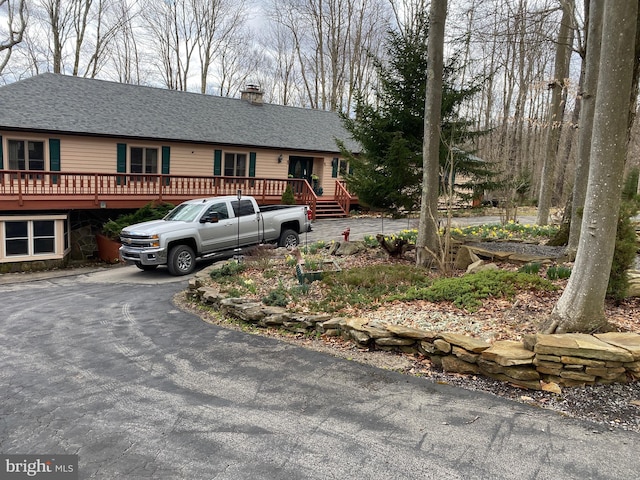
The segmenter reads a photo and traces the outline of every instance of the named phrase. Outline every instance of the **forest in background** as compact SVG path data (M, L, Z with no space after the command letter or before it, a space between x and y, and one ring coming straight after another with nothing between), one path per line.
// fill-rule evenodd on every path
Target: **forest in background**
M379 83L374 61L389 62L387 44L390 30L400 35L415 30L415 21L430 8L427 0L175 0L159 2L155 0L0 0L0 83L9 83L45 72L51 72L237 98L247 83L261 86L267 102L353 114L358 94L375 100ZM551 206L562 207L572 192L575 166L578 122L585 50L585 16L588 0L451 0L448 5L445 56L457 64L454 81L459 88L480 82L480 91L457 107L474 129L487 132L462 147L503 171L504 190L493 195L504 201L537 204L543 177L547 179ZM640 138L634 127L626 167L639 166ZM565 75L558 76L559 66L565 69Z

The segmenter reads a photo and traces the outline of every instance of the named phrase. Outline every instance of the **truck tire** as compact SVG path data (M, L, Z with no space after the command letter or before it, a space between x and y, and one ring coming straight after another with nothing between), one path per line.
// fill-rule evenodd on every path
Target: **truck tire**
M299 238L297 233L293 230L287 229L282 232L279 238L278 242L278 246L283 247L289 248L293 248L299 245Z
M156 269L158 265L144 265L140 262L135 262L136 267L144 271L152 271Z
M193 249L186 245L177 245L171 248L168 255L167 267L170 273L175 276L181 276L189 274L195 269L195 255Z

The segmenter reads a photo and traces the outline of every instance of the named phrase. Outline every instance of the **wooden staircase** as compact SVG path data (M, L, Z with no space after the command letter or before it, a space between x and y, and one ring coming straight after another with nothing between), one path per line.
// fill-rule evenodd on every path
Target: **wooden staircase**
M316 218L338 218L345 217L348 215L343 208L339 204L339 203L333 200L324 200L318 199L316 205L316 209L315 214Z

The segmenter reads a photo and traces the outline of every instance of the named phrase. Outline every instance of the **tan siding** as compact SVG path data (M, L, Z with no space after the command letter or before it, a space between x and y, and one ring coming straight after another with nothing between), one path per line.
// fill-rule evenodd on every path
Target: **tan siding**
M111 139L107 139L87 137L60 136L61 162L61 171L66 172L79 172L114 173L116 170L116 146L118 142Z
M256 150L256 177L276 178L280 178L282 179L287 178L288 169L287 156L282 154L283 159L281 163L278 163L278 157L282 153L275 151Z
M5 168L7 168L7 139L39 140L45 142L45 156L49 159L48 144L49 138L60 138L61 158L61 171L66 172L95 173L116 173L117 143L125 143L127 147L127 171L129 171L129 147L138 146L158 149L158 168L161 169L161 146L171 147L170 162L170 174L175 175L208 176L213 175L214 151L218 149L224 152L245 153L248 161L250 152L256 152L256 177L285 179L287 176L290 156L314 157L313 172L320 177L319 182L324 191L323 196L333 196L336 179L331 177L332 168L330 164L335 154L329 154L295 151L223 147L208 145L110 138L69 135L26 134L0 131L4 145ZM282 162L277 161L282 154Z
M169 143L171 150L171 159L170 174L176 175L213 176L214 147L199 145L193 146L182 144L173 144Z

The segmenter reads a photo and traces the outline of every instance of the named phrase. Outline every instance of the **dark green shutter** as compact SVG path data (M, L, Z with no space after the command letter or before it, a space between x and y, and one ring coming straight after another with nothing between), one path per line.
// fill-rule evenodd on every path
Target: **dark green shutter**
M348 168L348 171L349 175L353 174L353 167L350 162Z
M165 175L169 175L170 173L170 147L168 146L163 146L162 149L162 162L161 173Z
M2 136L0 136L0 169L4 169L3 158L3 149Z
M170 175L170 146L162 146L162 160L161 173L164 175ZM164 181L164 185L169 185L170 181L170 178L166 178Z
M49 145L50 167L50 171L61 171L60 139L49 139Z
M117 146L117 173L126 173L126 151L127 147L126 144L118 143ZM122 184L126 184L126 177L122 176L123 177L117 176L117 183L118 185Z
M50 171L60 171L61 169L60 139L49 139L49 159ZM58 175L52 175L51 178L52 183L57 184L58 182Z
M333 158L332 163L332 178L337 178L338 174L339 161L338 158Z
M256 175L256 152L250 152L249 169L249 176L251 177L255 177Z
M216 176L220 176L222 173L222 151L220 150L215 150L214 153L214 165L213 174Z

